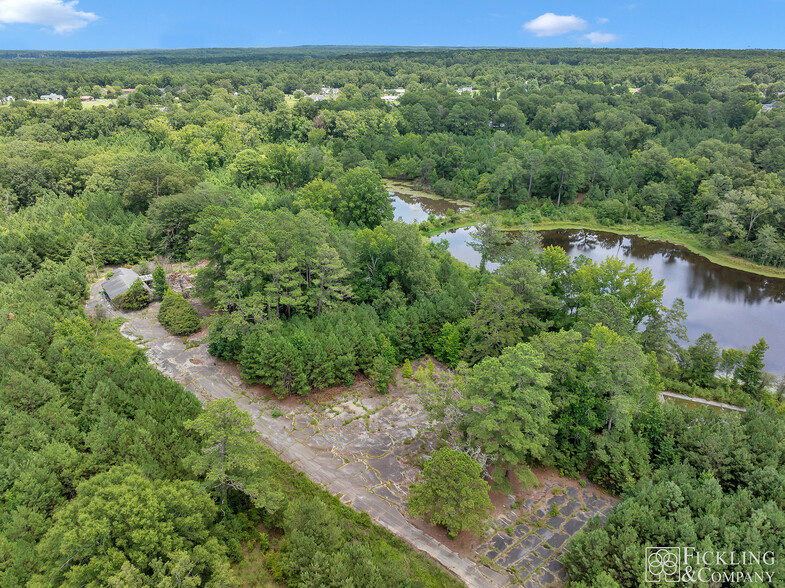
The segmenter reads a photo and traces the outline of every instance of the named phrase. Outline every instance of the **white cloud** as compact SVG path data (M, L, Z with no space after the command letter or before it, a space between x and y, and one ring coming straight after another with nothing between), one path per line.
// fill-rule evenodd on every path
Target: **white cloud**
M99 18L96 14L77 10L78 1L50 0L0 0L0 23L7 24L35 24L50 27L57 33L63 34L72 32L86 26Z
M562 35L570 32L584 29L587 25L585 20L574 15L557 15L553 13L546 13L524 24L523 28L533 33L538 37Z
M605 24L609 22L609 19L605 17L600 17L596 20L600 24Z
M616 40L617 36L615 34L611 33L592 32L583 36L583 39L587 39L590 43L595 45L600 44L607 44L612 42Z

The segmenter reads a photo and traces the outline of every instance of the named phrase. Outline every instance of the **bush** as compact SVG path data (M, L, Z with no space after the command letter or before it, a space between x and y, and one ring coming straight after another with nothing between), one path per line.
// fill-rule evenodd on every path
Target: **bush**
M137 279L125 293L118 297L120 309L129 310L138 310L146 307L150 301L150 294L148 289L143 284L140 279Z
M193 307L180 294L170 290L165 293L161 305L158 315L158 319L167 331L175 335L188 335L195 332L199 329L201 322L199 315Z

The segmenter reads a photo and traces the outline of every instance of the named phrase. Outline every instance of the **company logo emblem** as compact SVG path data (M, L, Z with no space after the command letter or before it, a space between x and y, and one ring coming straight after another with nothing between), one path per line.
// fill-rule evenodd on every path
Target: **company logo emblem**
M678 582L680 578L680 547L646 547L646 575L645 580L649 583L661 583L659 582L673 583Z

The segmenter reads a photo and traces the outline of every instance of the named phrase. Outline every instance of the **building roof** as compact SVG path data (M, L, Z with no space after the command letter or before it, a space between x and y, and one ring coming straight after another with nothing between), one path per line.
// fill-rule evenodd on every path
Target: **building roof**
M137 279L141 279L139 275L131 269L123 268L118 268L110 278L103 283L103 290L112 302L119 296L125 293Z

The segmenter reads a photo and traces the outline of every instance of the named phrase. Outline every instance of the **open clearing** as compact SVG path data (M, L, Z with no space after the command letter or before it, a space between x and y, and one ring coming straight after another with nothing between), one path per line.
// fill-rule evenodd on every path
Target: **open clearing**
M108 312L128 319L121 327L121 333L146 351L149 362L168 377L182 384L203 402L218 398L232 398L251 415L261 439L286 461L357 510L367 512L375 522L442 564L471 588L517 586L536 587L562 584L566 574L558 560L569 538L597 514L604 518L616 500L587 482L585 489L577 481L538 471L540 486L530 491L507 496L494 493L496 511L484 538L464 533L450 541L442 529L409 518L405 508L409 486L418 477L417 461L434 447L434 440L427 432L428 419L415 392L404 385L394 386L386 396L375 394L362 383L330 395L323 402L306 402L291 398L281 401L241 381L233 364L216 360L198 339L204 332L197 333L191 339L169 335L155 319L159 303L152 303L147 309L135 312ZM100 294L100 283L93 284L86 312L94 314L97 306L106 306Z

